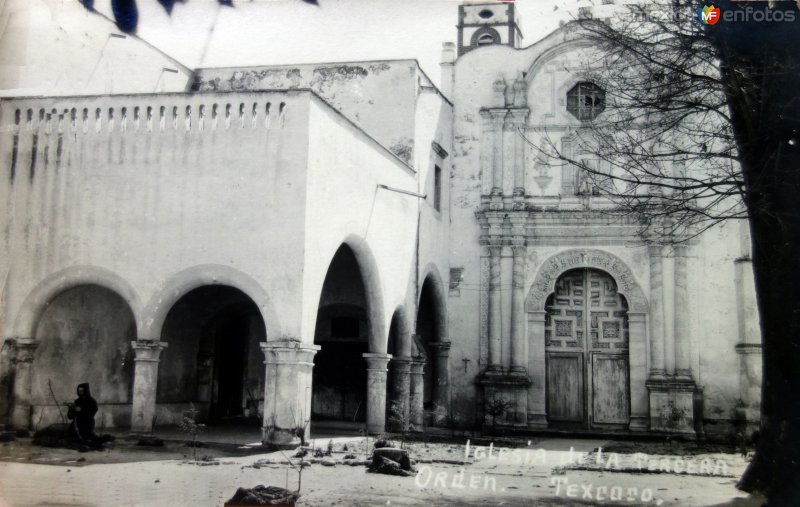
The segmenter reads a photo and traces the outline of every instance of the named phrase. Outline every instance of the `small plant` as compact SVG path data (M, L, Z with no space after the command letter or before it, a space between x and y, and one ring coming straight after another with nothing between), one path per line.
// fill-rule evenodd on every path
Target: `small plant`
M678 428L686 416L686 410L682 408L676 407L674 401L670 400L666 406L662 407L661 414L660 413L663 426L673 431Z
M492 434L494 434L496 429L496 419L506 413L513 405L503 397L499 396L495 393L490 401L486 405L486 413L492 417Z
M685 418L687 414L686 410L682 408L676 407L674 401L670 400L667 405L662 407L660 414L662 424L668 431L673 432L678 429ZM672 445L672 440L670 436L667 436L667 441Z
M199 411L195 408L193 404L190 404L190 408L184 412L181 420L178 425L179 429L186 434L191 437L191 444L193 451L193 460L197 462L197 436L202 432L206 425L197 422L197 418Z
M392 430L401 434L401 448L404 448L406 437L409 432L414 430L415 426L413 423L416 414L413 408L409 408L408 410L404 410L405 404L396 400L391 402L389 412L389 417L388 419L389 425Z
M301 416L299 421L295 416L293 410L291 412L293 420L294 426L292 429L292 434L300 439L300 446L306 446L307 442L305 439L306 429L310 423L310 419L303 419L302 413L299 415Z
M454 438L455 434L455 430L461 420L457 413L451 407L448 411L448 408L441 405L435 405L433 412L433 421L434 425L442 427L449 428L451 433L451 438Z

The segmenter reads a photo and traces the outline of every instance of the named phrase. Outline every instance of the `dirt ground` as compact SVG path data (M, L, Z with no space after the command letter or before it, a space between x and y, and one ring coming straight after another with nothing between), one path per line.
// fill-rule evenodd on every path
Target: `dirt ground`
M612 442L600 440L552 438L526 439L452 443L409 442L405 445L416 462L417 474L409 478L368 473L364 464L348 465L343 463L348 454L363 462L374 443L372 439L343 437L313 442L323 452L330 442L333 452L330 458L305 457L309 464L298 473L300 459L291 459L292 451L270 452L230 445L197 447L198 462L193 460L193 449L178 441L167 441L164 447L144 447L129 439L118 439L103 450L86 452L36 447L27 438L0 444L0 507L36 505L198 505L221 506L240 486L273 485L295 490L301 482L299 506L449 505L665 505L672 506L761 505L735 488L735 483L747 464L746 458L723 448L684 443Z

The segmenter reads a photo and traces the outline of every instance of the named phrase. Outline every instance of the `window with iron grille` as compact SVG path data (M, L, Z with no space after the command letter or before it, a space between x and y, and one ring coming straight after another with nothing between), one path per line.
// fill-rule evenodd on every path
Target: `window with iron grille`
M595 118L604 110L605 104L605 91L594 83L588 82L582 82L577 84L567 92L567 110L574 116L580 120L591 120Z

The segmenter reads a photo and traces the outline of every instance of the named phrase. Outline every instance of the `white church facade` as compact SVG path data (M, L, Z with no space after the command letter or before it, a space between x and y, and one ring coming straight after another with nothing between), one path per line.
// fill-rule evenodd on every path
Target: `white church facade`
M258 418L265 443L291 443L315 421L350 421L376 434L387 430L387 415L407 413L417 429L440 424L472 430L490 424L489 405L503 406L495 422L506 432L678 433L688 437L725 437L735 421L757 424L760 392L760 341L746 225L727 223L677 247L642 239L636 220L610 217L602 192L583 192L581 175L574 167L543 164L527 140L545 131L563 142L596 111L569 95L599 93L578 70L594 51L570 23L523 49L513 3L460 5L457 43L443 46L441 87L437 87L413 59L189 70L135 37L120 35L102 18L89 23L110 40L84 73L62 72L61 93L17 93L42 78L42 70L3 56L5 98L0 99L0 192L3 196L0 327L0 424L37 428L60 418L50 390L67 399L78 382L89 382L100 405L98 425L148 432L155 426L175 424L191 405L211 424L230 418ZM0 42L29 37L23 17L16 16ZM67 5L60 16L86 16L79 5ZM128 81L123 61L144 63ZM66 36L74 44L87 43L77 31Z

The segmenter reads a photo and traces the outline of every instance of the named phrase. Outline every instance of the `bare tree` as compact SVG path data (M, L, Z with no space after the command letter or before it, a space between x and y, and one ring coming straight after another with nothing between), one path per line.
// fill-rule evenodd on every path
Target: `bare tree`
M697 3L686 0L659 0L627 7L609 20L580 19L572 24L582 37L588 37L602 57L584 69L588 81L599 84L606 94L586 92L577 106L585 111L583 126L572 133L569 147L550 138L548 132L528 133L527 138L539 151L537 162L572 166L584 179L576 184L577 194L603 196L607 204L605 212L637 216L645 237L683 241L726 219L749 219L752 243L752 256L763 344L762 423L755 457L737 486L744 490L765 495L776 505L787 505L800 496L800 399L800 285L800 54L796 50L800 41L800 13L795 2L732 2L724 0L715 3L728 17L707 26L698 19Z
M566 28L576 36L590 41L599 59L585 64L581 70L586 87L568 98L568 108L583 122L565 136L554 140L548 130L524 135L538 153L538 163L571 167L575 193L606 204L592 208L598 212L637 217L644 237L669 242L682 242L725 220L748 218L743 204L744 186L727 100L714 45L694 20L690 2L665 0L644 5L628 5L610 21L587 18L577 20Z

